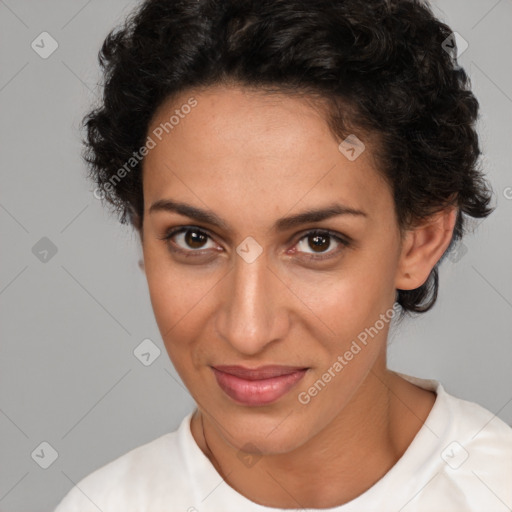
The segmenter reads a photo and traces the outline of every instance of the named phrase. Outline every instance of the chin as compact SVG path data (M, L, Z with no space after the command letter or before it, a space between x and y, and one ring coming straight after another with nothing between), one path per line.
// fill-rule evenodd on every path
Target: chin
M292 411L290 406L281 408L276 408L274 413L269 413L268 408L252 408L244 410L224 411L215 416L223 419L219 422L224 430L232 436L227 441L238 450L257 453L264 455L275 455L288 453L298 448L308 441L312 435L313 428L308 426L305 418Z

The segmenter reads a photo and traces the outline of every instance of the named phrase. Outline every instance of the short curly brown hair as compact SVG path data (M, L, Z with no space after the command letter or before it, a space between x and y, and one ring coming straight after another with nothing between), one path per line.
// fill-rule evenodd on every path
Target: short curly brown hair
M82 121L86 132L84 156L89 168L89 174L109 206L120 215L120 221L141 230L144 208L140 161L136 161L120 181L118 172L145 142L149 124L158 107L169 98L188 90L229 83L263 90L307 95L327 102L326 119L333 133L342 140L355 129L377 136L379 143L376 153L379 169L393 191L398 224L403 230L450 205L458 206L458 214L450 248L463 235L466 215L481 219L490 213L491 191L478 167L480 151L475 125L480 105L470 90L468 77L444 43L454 37L450 28L435 17L427 4L417 0L156 0L146 0L106 37L98 57L104 76L102 101ZM425 312L433 306L438 292L438 273L436 264L425 284L414 290L397 290L397 300L405 312Z

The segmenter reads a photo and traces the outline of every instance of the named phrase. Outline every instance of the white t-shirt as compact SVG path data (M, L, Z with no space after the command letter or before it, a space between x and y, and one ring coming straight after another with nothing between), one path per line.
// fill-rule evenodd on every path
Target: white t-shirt
M334 508L320 509L326 512L459 512L502 512L512 510L512 428L480 405L450 396L437 381L419 379L403 375L406 379L419 386L436 392L437 398L427 419L402 457L383 477L364 493L347 503ZM285 509L264 507L249 500L228 485L196 444L190 429L191 412L183 420L178 429L132 450L86 476L64 498L54 512L195 512L277 512Z

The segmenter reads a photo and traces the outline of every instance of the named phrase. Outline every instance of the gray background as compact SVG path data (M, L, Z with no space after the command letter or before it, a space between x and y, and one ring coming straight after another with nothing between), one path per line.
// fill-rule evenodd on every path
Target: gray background
M103 209L85 178L78 127L81 118L97 95L97 52L108 30L121 20L136 3L123 0L58 1L0 0L0 105L1 177L0 200L1 263L0 280L0 511L7 512L51 510L76 481L116 457L175 428L194 405L167 358L152 312L146 282L137 264L140 253L135 235ZM408 374L441 380L450 393L479 403L512 424L511 320L512 305L511 230L512 197L511 148L512 73L510 65L512 0L442 0L434 3L435 12L470 43L460 62L469 73L482 109L480 132L485 155L483 162L495 192L496 210L442 266L440 300L434 311L400 326L390 340L389 359L391 368ZM132 352L147 337L163 351L151 366L144 366ZM49 58L43 60L30 45L45 30L60 46ZM31 455L46 440L59 454L48 470L39 466L51 453L47 447L44 456ZM36 257L48 237L58 251L45 262Z

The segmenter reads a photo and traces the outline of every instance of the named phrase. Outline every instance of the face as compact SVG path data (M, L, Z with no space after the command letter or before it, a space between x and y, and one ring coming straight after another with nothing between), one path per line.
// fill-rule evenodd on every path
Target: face
M370 144L355 160L339 148L319 110L300 98L217 86L198 93L191 92L161 106L147 131L157 144L145 157L143 170L144 210L142 238L145 270L154 313L169 356L198 406L211 418L225 440L236 448L252 442L264 453L284 453L302 445L342 415L347 404L362 388L369 371L383 358L391 308L395 299L395 279L400 252L400 240L391 191L375 168ZM174 115L174 124L162 132L161 126Z

